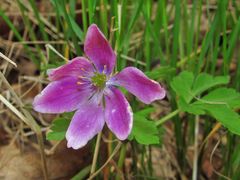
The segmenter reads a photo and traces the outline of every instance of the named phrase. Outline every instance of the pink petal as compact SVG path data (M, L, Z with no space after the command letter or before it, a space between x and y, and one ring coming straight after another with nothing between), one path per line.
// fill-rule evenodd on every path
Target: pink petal
M86 145L89 140L91 139L98 133L103 129L104 123L104 114L102 106L97 105L93 103L89 104L85 104L80 107L78 111L74 115L66 134L66 138L68 142L67 145L70 149L71 146L73 149L77 149L82 147Z
M113 78L115 82L114 83L118 85L122 86L128 90L130 92L136 96L143 102L147 104L148 104L155 100L163 99L165 96L165 90L161 87L159 83L155 81L148 78L143 72L136 68L132 67L128 67L124 69L114 77Z
M81 76L88 76L95 71L93 66L86 58L82 57L76 57L68 62L68 63L59 67L55 69L51 69L47 71L48 76L51 81L59 80L59 79L67 77L76 76L74 77Z
M41 93L34 98L33 105L34 110L35 110L42 113L58 113L69 112L77 109L78 106L82 103L91 95L91 91L90 86L89 84L80 84L82 85L77 84L78 80L76 77L68 77L58 81L54 81L49 84Z
M86 37L84 46L84 50L86 54L93 62L99 71L101 72L105 69L105 73L110 74L115 66L116 56L113 50L103 34L95 24L92 24L88 29Z
M105 111L105 119L108 126L111 131L115 134L117 138L121 140L125 140L127 138L131 131L132 127L133 116L131 108L128 102L122 93L117 88L113 87L110 88L105 97L106 104Z

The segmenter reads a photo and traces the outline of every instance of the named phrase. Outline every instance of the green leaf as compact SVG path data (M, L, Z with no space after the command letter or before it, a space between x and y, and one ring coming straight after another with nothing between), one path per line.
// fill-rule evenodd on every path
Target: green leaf
M159 144L159 141L158 130L154 122L152 121L147 120L146 118L140 115L136 114L135 113L134 118L133 129L131 134L130 136L130 140L133 136L135 138L138 143L146 145L155 144Z
M218 76L214 77L210 75L205 73L200 73L196 78L194 82L192 92L194 96L198 95L207 90L215 86L220 85L228 84L230 79L229 76Z
M219 88L212 91L209 94L205 95L201 100L203 101L199 101L194 104L201 104L205 103L212 104L224 104L228 107L232 109L235 109L240 108L240 93L238 93L235 89L229 88Z
M47 134L47 140L54 140L59 141L64 139L65 137L66 132L68 127L70 123L70 120L65 118L63 118L59 117L61 118L56 118L52 123L51 130L52 131Z
M184 71L180 75L174 78L171 85L174 90L179 97L178 101L178 105L181 111L182 111L197 115L200 115L208 113L209 114L218 121L222 123L226 128L233 133L240 135L240 117L238 113L234 112L234 109L240 108L240 94L236 90L229 88L218 88L210 92L201 99L197 97L207 90L218 85L223 85L229 82L229 76L220 76L214 77L208 74L202 73L200 74L194 79L193 73ZM195 102L189 104L194 97Z
M171 83L171 87L173 88L177 95L181 97L188 103L189 103L192 98L191 93L191 89L194 79L193 73L186 71L182 71L178 76L173 79Z
M156 109L152 107L148 107L146 108L145 108L141 110L134 114L140 115L146 117L150 115L150 113L151 113Z
M59 119L55 119L53 122L52 127L51 125L51 130L59 132L64 131L66 131L69 125L70 121L64 118L57 118Z
M225 105L207 104L205 104L201 107L211 114L214 118L220 122L230 131L235 134L240 135L240 115L233 111Z
M186 101L182 98L180 96L179 102L178 100L178 105L181 111L186 112L197 115L200 115L205 114L205 111L201 108L194 104L190 104L186 103Z
M47 133L47 138L46 136L47 140L60 141L64 139L65 137L66 131L60 132L56 132L52 131L52 132Z
M175 77L171 83L171 87L173 88L177 95L178 95L181 97L188 103L195 97L199 95L205 91L209 89L218 85L224 85L229 83L229 76L218 76L214 77L208 74L204 73L199 74L195 79L194 76L192 72L184 71L181 73L176 77Z

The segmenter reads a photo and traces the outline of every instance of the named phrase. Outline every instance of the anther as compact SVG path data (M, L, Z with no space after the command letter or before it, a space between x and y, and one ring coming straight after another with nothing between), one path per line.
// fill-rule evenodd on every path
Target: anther
M77 82L78 85L84 84L81 82Z
M77 76L81 79L87 78L88 77L82 76Z
M82 68L80 68L82 71L87 72L86 69Z
M105 73L107 69L107 65L104 65L103 73L104 71Z

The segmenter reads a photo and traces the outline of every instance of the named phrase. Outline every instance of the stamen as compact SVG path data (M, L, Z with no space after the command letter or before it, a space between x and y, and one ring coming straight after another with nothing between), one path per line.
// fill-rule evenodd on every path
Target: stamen
M85 68L80 68L82 71L87 72Z
M107 67L107 65L104 65L104 67L103 72L106 73Z
M81 79L90 79L88 77L82 76L77 76Z
M78 81L77 84L79 85L83 84L83 83Z

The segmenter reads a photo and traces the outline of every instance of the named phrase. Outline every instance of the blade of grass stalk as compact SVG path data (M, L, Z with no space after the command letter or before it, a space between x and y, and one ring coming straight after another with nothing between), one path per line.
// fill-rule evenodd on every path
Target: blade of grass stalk
M238 91L240 90L240 80L239 82L240 76L240 56L238 51L237 65L237 67L235 79L235 86Z
M71 14L71 18L72 16L74 20L76 16L76 1L78 0L70 0L69 3L69 13ZM83 14L83 11L82 12Z
M227 53L227 37L226 33L227 25L227 13L226 15L227 1L225 0L221 0L220 2L219 0L220 16L220 20L222 21L220 21L222 25L223 37L223 48L222 52L223 56L223 72L225 76L228 72L229 66L228 67L229 62L228 64Z
M117 46L118 53L121 53L123 50L123 54L128 54L129 41L130 39L131 33L136 22L138 17L139 17L142 7L143 3L143 0L135 1L134 2L134 8L131 17L128 22L126 22L127 6L127 1L125 0L123 0L121 6L121 10L119 10L118 16L121 16L118 18L121 18L120 25L120 35L117 40L118 43ZM126 61L121 59L117 62L121 63L118 66L119 69L117 70L120 70L126 66ZM124 30L128 29L127 30L127 31Z
M86 5L86 0L82 0L81 2L82 10L82 15L83 29L85 35L87 31L87 20Z
M187 40L189 35L189 31L192 31L188 28L189 26L189 19L188 6L188 2L185 0L183 0L181 4L182 12L182 16L180 21L179 34L180 32L179 39L179 58L181 59L186 56L186 49L185 44L187 44ZM193 28L194 30L194 27Z
M212 75L215 74L217 64L218 56L220 49L220 45L219 47L221 37L220 32L221 31L217 31L215 37L216 35L215 40L214 45L215 43L215 45L213 49L213 53L211 61L210 71Z
M89 24L91 24L95 22L94 17L95 16L96 4L97 0L89 0L87 1L88 3L88 12L89 20Z
M1 8L0 6L0 15L10 28L13 32L16 37L19 41L23 41L23 39L21 35L15 27L14 25L8 17L9 16L6 16L4 12ZM37 65L39 65L39 61L37 59L30 50L28 46L26 45L24 45L24 47L29 55L31 60Z
M60 55L62 54L58 52L52 45L48 44L45 45L45 46L47 50L47 51L51 50L60 57L67 62L69 60L64 57L65 56Z
M29 112L23 108L24 105L21 100L15 92L11 85L9 84L7 80L1 72L0 73L0 77L6 85L8 88L8 89L15 99L16 102L22 112L20 115L20 117L24 118L25 121L22 122L24 122L36 133L38 142L40 148L39 149L41 157L42 163L42 169L44 177L45 180L49 179L48 178L48 172L45 154L44 149L43 137L40 126L37 123ZM10 109L15 111L13 112L16 113L16 108L9 103L6 104L10 107L12 108ZM1 99L5 99L2 95L1 98ZM4 101L5 103L8 101ZM21 120L23 120L22 118Z
M154 31L153 25L152 24L149 18L147 18L147 15L145 10L144 7L142 11L148 27L149 27L149 30L153 40L154 44L156 47L157 49L158 47L160 61L163 62L165 62L166 61L164 56L163 53L161 46L161 42L160 42L159 38Z
M161 34L160 33L161 28L163 28L164 36L166 51L166 57L169 57L169 40L168 27L168 23L166 9L166 4L165 0L159 0L157 4L157 10L155 19L153 27L154 27L154 30L158 38ZM162 64L166 65L167 62L163 61ZM157 47L155 51L158 51Z
M31 125L31 121L30 123L29 120L17 109L5 98L0 94L0 98L1 102L7 106L11 111L25 123L30 126Z
M149 71L151 66L151 57L150 36L150 32L149 27L148 25L145 29L144 47L146 66L146 70ZM146 2L145 0L145 5L143 7L146 12L146 17L150 22L151 16L151 0L147 0Z
M15 27L14 25L9 18L5 15L4 11L0 8L0 15L10 28L13 32L17 39L20 41L22 40L22 36L21 35Z
M121 25L121 18L122 16L121 11L122 7L120 3L119 5L117 2L117 0L114 0L115 3L113 4L116 5L112 8L116 11L114 12L116 17L115 20L115 28L117 28L118 29L115 34L116 37L115 46L114 48L117 53L118 51L118 49L120 45L120 41ZM117 65L119 64L117 61ZM117 67L118 69L118 66Z
M211 42L213 41L214 33L216 29L219 22L219 9L216 13L210 29L207 33L203 41L200 55L197 63L195 67L195 71L193 72L198 73L199 73L204 64L204 58L209 48Z
M138 0L140 1L136 1L134 5L135 9L134 7L130 20L127 22L127 26L125 27L123 27L124 23L124 22L122 21L126 21L127 17L126 19L127 3L126 5L125 3L123 7L122 5L122 9L125 9L124 10L124 11L122 10L122 11L121 16L122 14L121 22L122 22L121 24L122 26L120 30L124 30L122 29L125 28L127 28L127 32L125 32L121 31L124 33L124 38L125 36L124 41L129 40L129 37L137 20L138 16L139 17L141 9L142 9L143 4L143 0ZM125 18L124 20L123 20L124 16ZM125 12L126 14L124 14ZM124 45L123 43L122 45Z
M21 12L21 13L24 23L28 29L31 40L36 41L37 39L35 32L33 30L32 26L28 17L25 13L26 13L25 7L20 0L17 0L17 3L19 8ZM40 46L37 44L36 43L36 47L38 54L39 54L41 59L44 64L47 64L46 59L42 51L41 50Z
M0 52L0 57L4 59L16 67L17 67L17 64L10 59L6 56Z
M82 180L86 179L87 176L90 172L91 166L92 165L87 166L84 168L79 172L72 178L70 179L73 180Z
M198 0L194 0L193 3L193 5L191 13L191 21L189 27L188 25L189 30L188 31L189 35L187 37L187 54L189 57L193 49L194 31L195 33L195 21L197 13L197 10Z
M31 0L29 1L35 16L38 22L39 28L42 36L44 40L44 41L48 41L48 36L44 29L44 25L41 19L40 20L39 11L37 8L35 1Z
M193 163L193 167L192 180L197 180L198 178L198 152L199 152L198 145L199 128L199 116L195 116L195 120L194 135L194 152Z
M108 13L107 8L107 1L105 0L100 0L100 22L101 28L106 37L108 37L108 27L109 25L107 17L107 11Z
M180 27L181 11L181 1L179 0L175 0L175 15L173 29L173 40L172 55L171 59L170 64L172 67L176 67L177 62L177 58L179 47L179 37Z
M60 12L64 13L62 14L67 24L69 32L69 36L70 36L72 41L73 41L74 46L78 55L81 55L82 53L82 51L78 43L78 39L82 41L83 43L83 33L82 31L71 15L67 12L66 8L66 4L65 0L61 1L58 1L54 0L54 1L56 5L57 10L58 8L59 14Z
M240 17L239 17L236 25L235 25L233 30L230 36L229 42L228 44L228 48L226 54L227 54L226 57L226 63L229 67L233 53L233 51L236 46L237 40L239 39L238 35L239 37L240 27Z

